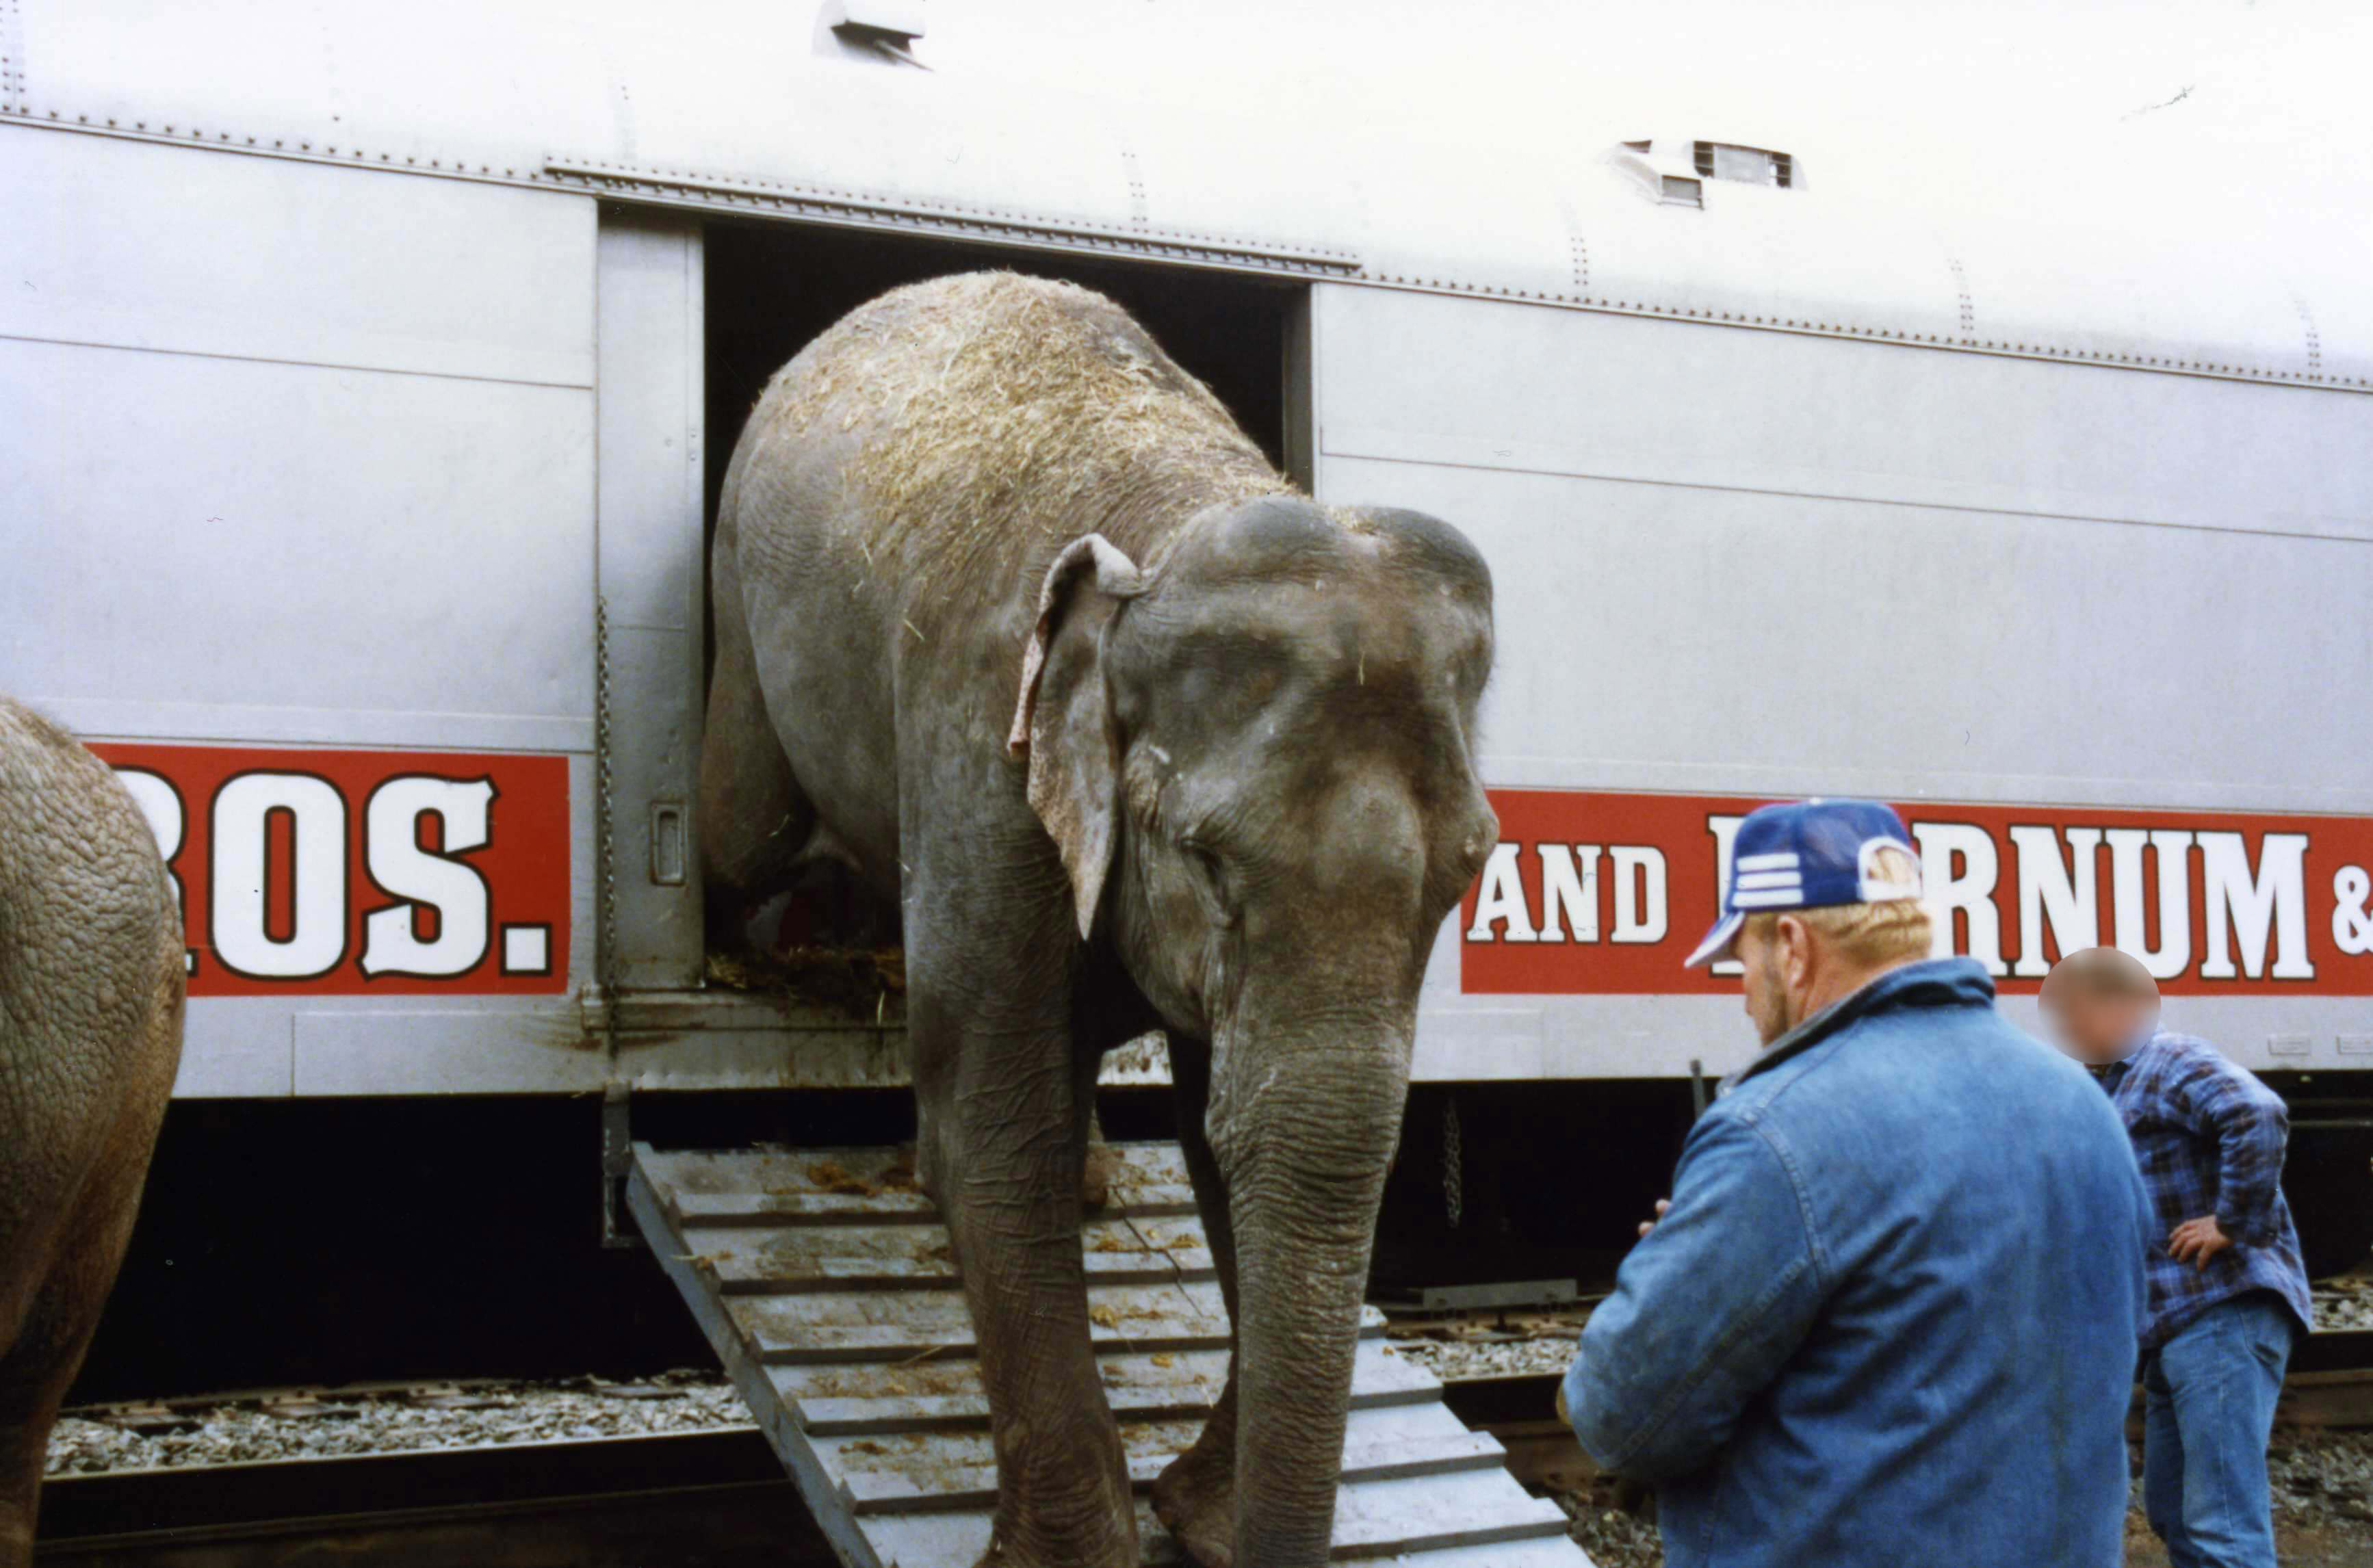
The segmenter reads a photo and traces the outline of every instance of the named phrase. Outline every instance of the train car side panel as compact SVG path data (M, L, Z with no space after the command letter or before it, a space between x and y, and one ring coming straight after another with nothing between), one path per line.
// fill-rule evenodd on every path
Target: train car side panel
M1897 800L1936 843L1931 884L1962 898L1956 938L1966 951L1981 871L1991 876L1979 921L2020 921L2018 839L1943 802L2032 805L2036 827L2099 857L2099 940L2133 922L2162 953L2186 942L2180 1015L2261 1068L2366 1066L2366 1002L2336 971L2363 958L2344 885L2373 802L2360 760L2373 746L2373 723L2357 709L2301 709L2282 694L2373 679L2373 637L2357 608L2373 555L2373 493L2344 452L2373 435L2373 408L2355 397L1320 286L1313 293L1319 494L1335 502L1385 500L1433 509L1471 532L1496 568L1500 657L1484 718L1487 782L1497 789L1746 797L1855 792ZM1423 1078L1674 1073L1736 1065L1752 1047L1734 999L1643 984L1589 995L1460 990L1472 906L1437 944L1418 1071ZM1584 800L1559 841L1597 851L1596 939L1609 954L1623 919L1648 929L1647 869L1712 856L1712 819L1674 843ZM2330 984L2206 971L2294 925L2318 932ZM2332 820L2332 842L2285 883L2293 824L2260 820L2268 812ZM2162 932L2157 903L2170 876L2187 880L2191 928ZM1514 843L1537 889L1536 833ZM1994 938L2006 964L2023 954L2016 930ZM2134 878L2121 918L2112 883Z
M18 132L0 143L14 212L0 242L12 287L0 309L0 403L12 410L12 565L0 588L0 682L107 748L139 781L153 822L174 826L192 887L193 999L181 1094L240 1094L579 1087L601 1079L570 993L588 970L594 648L594 204L589 199L67 135Z

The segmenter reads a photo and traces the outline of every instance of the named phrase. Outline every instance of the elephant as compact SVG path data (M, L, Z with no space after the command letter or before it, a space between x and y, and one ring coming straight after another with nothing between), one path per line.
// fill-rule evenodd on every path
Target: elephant
M1156 1514L1209 1568L1309 1568L1327 1560L1374 1224L1405 1104L1420 983L1433 938L1498 836L1476 763L1476 711L1492 661L1491 576L1477 549L1451 525L1410 510L1323 507L1281 477L1213 396L1111 299L1073 284L980 272L901 287L851 311L774 375L745 425L725 476L711 564L716 646L696 810L704 878L716 909L742 908L802 860L837 859L903 917L920 1181L942 1211L976 1333L1000 1484L988 1562L1017 1568L1139 1568L1130 1480L1093 1356L1081 1239L1081 1172L1099 1059L1106 1048L1157 1028L1169 1035L1183 1153L1233 1325L1230 1374L1204 1431L1155 1482Z
M0 1568L29 1564L49 1434L60 1403L82 1362L127 1245L181 1052L185 981L184 939L178 899L143 813L106 765L64 731L25 708L0 696Z

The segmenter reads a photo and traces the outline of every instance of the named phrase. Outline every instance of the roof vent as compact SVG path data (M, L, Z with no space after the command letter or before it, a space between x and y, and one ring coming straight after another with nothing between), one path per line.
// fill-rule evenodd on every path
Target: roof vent
M1794 159L1785 152L1700 141L1693 143L1693 163L1701 177L1793 189L1794 182Z
M1654 139L1620 142L1608 155L1608 161L1631 179L1642 193L1659 204L1703 208L1705 182L1715 181L1781 189L1797 189L1803 185L1801 170L1794 158L1787 153L1736 145L1700 141Z
M922 0L825 0L818 15L814 41L817 53L870 62L929 69L914 53L913 45L924 33Z

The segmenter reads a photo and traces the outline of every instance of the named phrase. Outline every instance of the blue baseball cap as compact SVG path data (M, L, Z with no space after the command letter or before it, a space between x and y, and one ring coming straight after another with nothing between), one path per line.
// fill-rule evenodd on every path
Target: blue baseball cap
M1762 806L1742 820L1734 838L1720 917L1684 965L1693 966L1728 955L1747 915L1758 912L1917 899L1923 895L1919 856L1899 814L1888 805L1868 800L1815 800Z

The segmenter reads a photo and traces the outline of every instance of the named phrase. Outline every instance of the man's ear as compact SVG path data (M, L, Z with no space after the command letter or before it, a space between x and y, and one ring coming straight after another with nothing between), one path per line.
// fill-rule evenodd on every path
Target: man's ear
M1773 962L1783 983L1791 987L1804 987L1809 983L1813 956L1811 933L1804 922L1794 915L1783 914L1774 921L1771 936Z
M1036 623L1025 652L1016 709L1008 743L1011 755L1028 758L1027 798L1058 847L1070 878L1081 935L1090 930L1114 852L1119 825L1117 739L1104 679L1102 654L1105 631L1125 601L1144 591L1136 564L1100 534L1090 533L1066 544L1043 579Z

